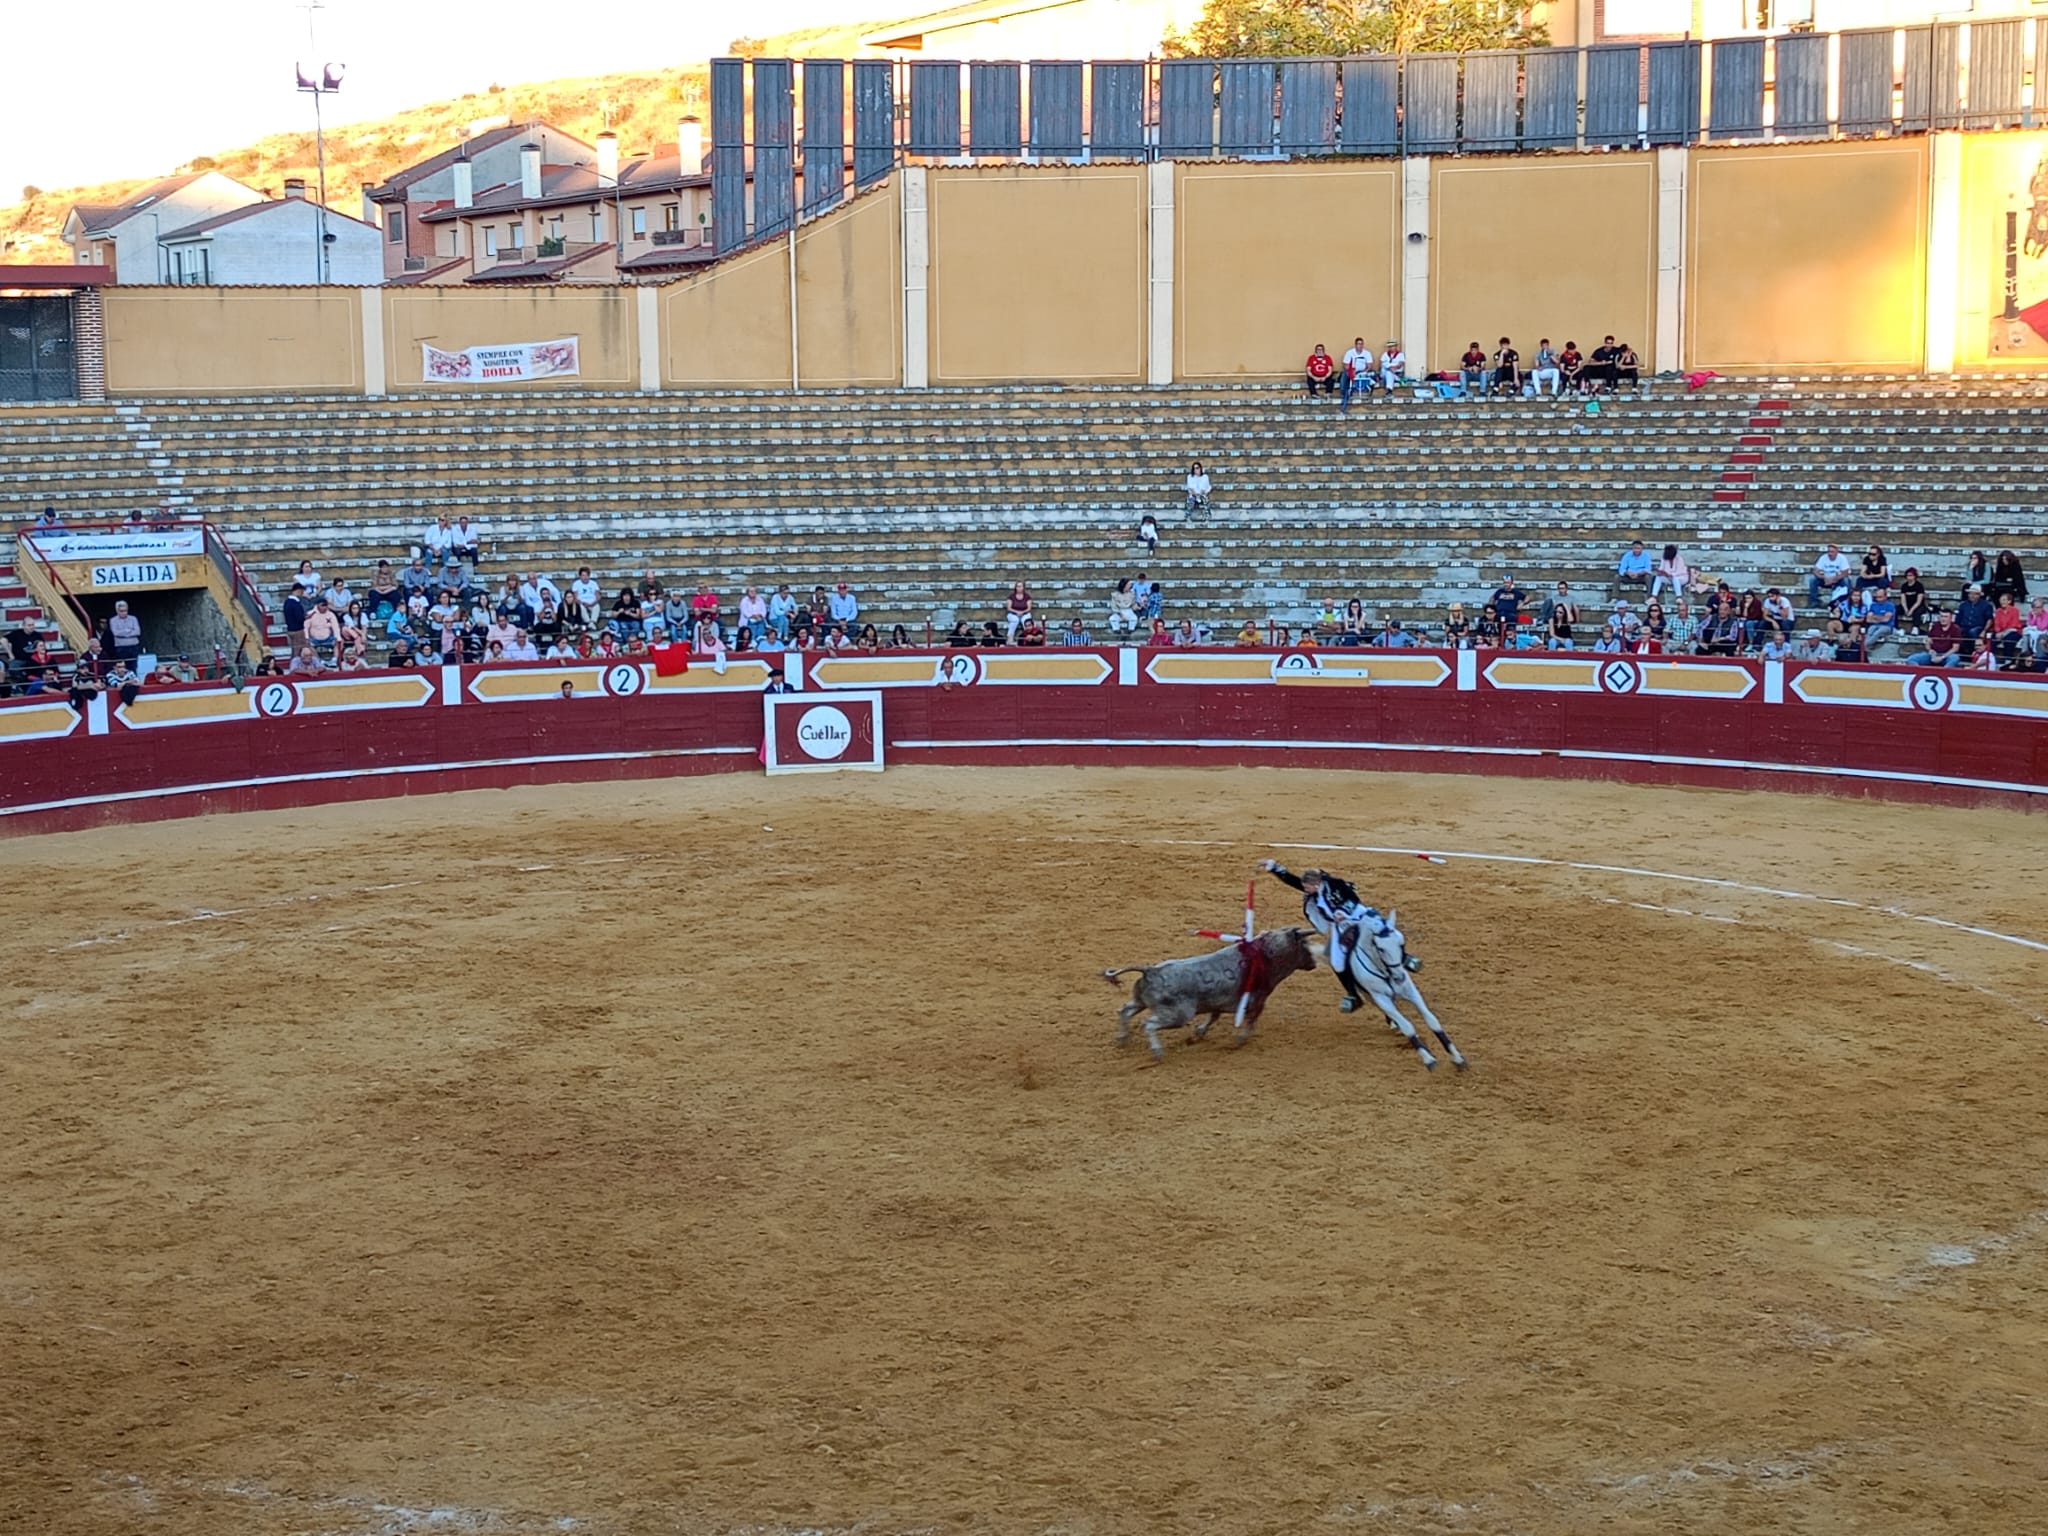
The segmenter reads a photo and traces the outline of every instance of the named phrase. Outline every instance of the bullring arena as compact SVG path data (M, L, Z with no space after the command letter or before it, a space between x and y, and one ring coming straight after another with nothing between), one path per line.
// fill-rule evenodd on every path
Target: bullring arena
M358 779L146 798L143 812L286 806L5 841L5 1107L19 1139L5 1206L2 1526L49 1532L1248 1531L2031 1531L2048 1515L2038 1439L2048 1235L2037 825L2016 794L1942 806L1768 791L1797 777L1728 770L1728 788L1410 773L1421 753L1360 754L1381 772L1327 767L1334 748L1187 750L1112 748L931 747L938 737L989 739L991 718L1075 719L1062 689L1017 706L987 674L974 687L885 692L904 761L875 777L665 776L687 765L753 769L761 706L751 691L571 703L617 747L676 711L663 751L733 744L719 755L398 774L385 787L514 786L289 809L292 800L366 793ZM1203 950L1189 928L1229 922L1264 856L1337 868L1402 915L1430 998L1475 1065L1427 1076L1383 1024L1341 1014L1326 970L1287 982L1250 1045L1116 1051L1105 966ZM277 779L318 722L301 713L167 731L131 763L135 731L9 747L60 783L89 748L103 796L130 774L193 783L169 738L213 734L207 760ZM1399 688L1205 689L1204 713L1280 743L1274 709L1386 715ZM1742 703L1584 700L1609 738ZM1526 692L1493 700L1497 733L1570 730L1570 693L1529 710ZM1130 730L1155 690L1108 687L1090 730ZM109 820L134 799L13 820ZM574 757L516 702L520 738ZM1499 765L1556 773L1555 749ZM1293 914L1268 880L1262 918ZM1642 763L1638 777L1715 774Z

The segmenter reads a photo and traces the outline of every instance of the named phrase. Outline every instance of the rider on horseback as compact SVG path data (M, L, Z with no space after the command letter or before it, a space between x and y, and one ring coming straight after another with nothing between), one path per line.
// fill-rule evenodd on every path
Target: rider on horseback
M1296 875L1271 858L1262 861L1261 867L1303 895L1303 911L1309 922L1329 939L1329 964L1347 992L1339 1007L1346 1012L1353 1011L1364 1001L1348 965L1361 925L1378 920L1377 910L1363 903L1351 882L1315 867Z

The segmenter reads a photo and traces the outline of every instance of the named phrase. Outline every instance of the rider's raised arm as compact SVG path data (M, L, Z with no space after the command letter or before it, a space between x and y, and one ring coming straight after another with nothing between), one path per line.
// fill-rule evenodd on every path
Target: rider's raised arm
M1266 859L1261 866L1285 884L1298 891L1304 890L1303 880L1273 859Z

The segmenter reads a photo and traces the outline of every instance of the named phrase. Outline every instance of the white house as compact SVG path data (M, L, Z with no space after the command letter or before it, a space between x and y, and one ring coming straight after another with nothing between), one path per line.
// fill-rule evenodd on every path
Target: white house
M163 236L200 220L262 202L262 193L215 170L167 178L139 189L116 205L73 205L61 232L79 264L109 267L115 283L152 284L171 280L160 242Z
M385 278L380 231L366 223L306 199L303 181L287 180L285 197L219 213L163 234L164 282L193 285L326 284L348 286L379 286Z

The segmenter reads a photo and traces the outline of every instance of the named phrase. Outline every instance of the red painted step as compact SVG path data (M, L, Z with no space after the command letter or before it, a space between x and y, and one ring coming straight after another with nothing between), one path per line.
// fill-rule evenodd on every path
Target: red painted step
M1738 488L1716 488L1713 493L1713 499L1718 502L1741 502L1745 500L1745 492Z
M1741 465L1757 465L1763 461L1764 456L1761 452L1752 450L1738 450L1730 454L1730 463Z
M1787 399L1763 399L1758 402L1758 409L1761 410L1782 412L1790 407L1791 401Z
M1749 421L1749 426L1753 429L1774 429L1782 425L1782 417L1775 414L1767 415L1752 415Z
M1739 439L1739 443L1743 446L1766 447L1772 445L1773 439L1771 435L1764 433L1745 433Z
M1747 484L1754 480L1754 472L1749 470L1740 470L1730 469L1723 472L1720 478L1725 483Z

